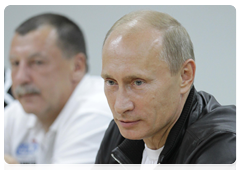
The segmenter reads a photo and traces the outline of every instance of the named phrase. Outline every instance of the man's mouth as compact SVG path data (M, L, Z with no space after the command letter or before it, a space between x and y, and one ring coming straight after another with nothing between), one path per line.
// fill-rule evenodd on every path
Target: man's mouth
M130 128L137 125L140 121L141 120L118 120L121 126L125 128Z
M29 93L25 94L22 94L17 97L21 98L25 98L32 97L38 95L37 93Z

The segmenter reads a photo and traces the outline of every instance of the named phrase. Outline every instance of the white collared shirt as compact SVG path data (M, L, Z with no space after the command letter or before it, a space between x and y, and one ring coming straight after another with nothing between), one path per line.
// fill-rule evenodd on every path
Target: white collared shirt
M46 135L40 123L37 119L35 115L25 113L22 107L17 100L5 108L4 115L4 153L12 156L22 163L94 163L96 155L105 131L112 119L112 115L107 102L104 92L104 83L101 77L85 75L84 77L76 88L59 115L50 127Z

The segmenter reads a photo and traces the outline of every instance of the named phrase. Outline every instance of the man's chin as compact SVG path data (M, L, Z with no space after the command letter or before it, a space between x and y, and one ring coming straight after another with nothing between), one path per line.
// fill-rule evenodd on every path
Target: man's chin
M120 130L121 135L125 138L131 140L141 140L142 138L142 136L140 135L137 134L139 133L129 130Z
M29 103L27 104L25 103L20 105L22 105L22 107L27 114L35 114L36 115L38 113L42 112L42 108L40 106L36 106L36 105L32 103L30 105Z
M27 107L23 107L23 110L24 108L25 113L30 114L36 114L37 113L36 109L29 108Z

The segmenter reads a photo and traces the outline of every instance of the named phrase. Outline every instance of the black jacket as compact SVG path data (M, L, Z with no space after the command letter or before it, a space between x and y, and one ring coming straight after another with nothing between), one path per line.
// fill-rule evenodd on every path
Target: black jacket
M227 164L235 162L236 156L236 106L221 106L212 95L210 95L204 92L197 92L194 87L192 87L180 117L171 130L167 138L164 148L159 157L158 163L165 164ZM144 144L143 140L129 140L122 137L117 126L113 120L108 127L102 142L95 163L100 164L113 164L117 163L128 164L141 164L143 150L144 148Z

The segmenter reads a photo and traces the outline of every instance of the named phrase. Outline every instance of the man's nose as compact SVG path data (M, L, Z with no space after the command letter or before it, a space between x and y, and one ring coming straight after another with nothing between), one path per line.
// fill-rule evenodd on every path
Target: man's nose
M117 94L117 95L114 107L115 111L119 114L128 113L126 112L130 111L134 109L134 104L131 100L129 95L127 94L126 90L119 90Z
M17 83L18 85L21 84L25 84L29 83L31 79L30 74L30 70L27 64L23 62L20 62L18 68L18 69L12 71L12 80L14 84L14 82Z

